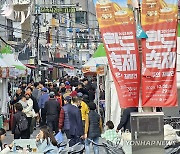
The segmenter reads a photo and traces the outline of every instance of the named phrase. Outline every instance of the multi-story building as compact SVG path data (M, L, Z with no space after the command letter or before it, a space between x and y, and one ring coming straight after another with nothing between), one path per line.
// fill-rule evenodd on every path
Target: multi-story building
M29 63L30 57L38 57L39 60L43 62L68 63L72 65L75 65L80 68L89 58L97 45L99 36L98 29L98 24L96 18L95 12L95 8L92 0L54 0L50 1L42 0L25 0L21 1L15 0L1 0L1 9L5 3L13 4L13 8L16 15L13 20L8 19L0 15L1 22L0 27L0 34L8 43L13 44L19 45L19 49L17 50L19 53L19 59L23 61L23 63ZM55 12L43 12L41 8L53 8L51 7L62 8L72 8L76 10L72 12L67 11ZM29 16L29 7L31 12ZM37 52L37 47L38 49L39 52Z

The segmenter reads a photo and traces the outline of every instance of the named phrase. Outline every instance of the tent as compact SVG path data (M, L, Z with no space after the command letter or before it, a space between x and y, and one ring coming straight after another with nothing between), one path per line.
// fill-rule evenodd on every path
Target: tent
M6 63L3 61L2 57L0 57L0 67L8 67Z
M27 74L27 67L18 60L14 54L8 54L10 53L6 54L5 53L3 54L2 55L2 59L5 63L10 69L10 77L18 76L22 76Z
M98 64L107 65L108 61L106 56L106 52L104 48L103 44L100 44L95 52L91 58L83 65L82 72L85 74L96 73L96 67Z

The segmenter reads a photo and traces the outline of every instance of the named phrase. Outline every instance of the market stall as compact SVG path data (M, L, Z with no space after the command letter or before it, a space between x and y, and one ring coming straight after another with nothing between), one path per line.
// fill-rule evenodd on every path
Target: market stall
M88 62L83 65L82 71L84 74L85 75L96 75L97 79L97 88L96 99L97 103L101 102L100 97L100 90L103 89L104 89L105 93L105 121L112 120L113 120L114 123L116 127L119 123L121 115L121 108L119 107L119 103L115 87L112 77L112 75L108 65L108 61L107 59L105 50L103 44L100 44L95 52L92 57L93 58L90 58Z

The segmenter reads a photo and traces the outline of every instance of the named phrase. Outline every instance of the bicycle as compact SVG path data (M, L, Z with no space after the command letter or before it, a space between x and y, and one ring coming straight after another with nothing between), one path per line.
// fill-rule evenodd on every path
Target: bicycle
M123 150L121 145L120 147L120 144L121 140L116 142L115 145L113 142L109 141L103 142L102 144L98 144L93 141L89 139L88 139L91 143L97 146L105 148L107 154L125 154L124 150Z
M179 154L180 152L180 143L178 142L177 142L174 144L165 146L165 154Z

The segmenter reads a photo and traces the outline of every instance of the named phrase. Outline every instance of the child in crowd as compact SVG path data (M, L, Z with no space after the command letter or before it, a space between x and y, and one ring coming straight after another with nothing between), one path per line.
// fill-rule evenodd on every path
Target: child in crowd
M3 149L3 145L2 142L5 138L6 134L6 131L2 128L0 128L0 153L3 154L8 154L6 153L10 152L11 148L12 150L13 144L11 144L7 146Z
M112 141L110 142L116 143L119 137L117 132L116 134L116 130L114 130L114 125L112 121L107 121L106 124L106 129L104 133L104 134L101 135L101 137L106 139L108 141Z
M58 151L57 142L51 130L46 126L42 126L40 129L40 131L38 135L36 137L36 143L38 150L38 152L40 152L48 154L54 154L58 153Z

